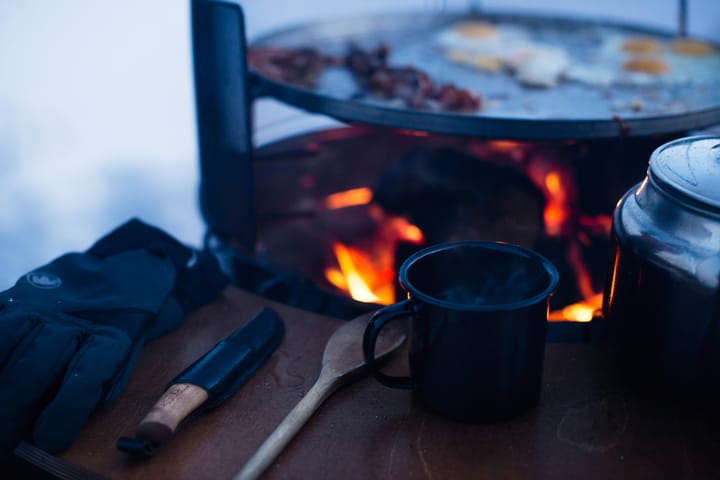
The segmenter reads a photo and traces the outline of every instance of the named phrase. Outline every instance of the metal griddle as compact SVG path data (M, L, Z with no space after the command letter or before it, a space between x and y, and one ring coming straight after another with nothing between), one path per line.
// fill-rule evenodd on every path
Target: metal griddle
M460 87L473 89L483 97L484 106L479 112L470 114L417 110L408 108L396 101L379 98L362 91L346 69L338 67L326 68L313 89L289 85L255 72L260 92L305 110L325 114L343 121L448 134L490 138L527 139L593 139L651 135L684 132L720 123L720 47L710 56L687 57L687 80L659 81L641 85L623 85L595 86L575 81L563 81L557 86L545 89L531 88L522 84L509 74L481 71L451 62L443 54L435 39L437 34L459 21L478 20L527 30L533 39L545 44L562 45L572 60L591 58L609 36L650 36L665 45L676 37L676 33L603 21L502 13L420 13L416 12L375 15L336 19L293 27L258 38L249 48L281 48L314 47L327 54L342 55L351 41L371 50L381 42L390 46L390 64L399 66L411 65L428 73L436 83L453 83ZM696 68L703 74L695 75Z

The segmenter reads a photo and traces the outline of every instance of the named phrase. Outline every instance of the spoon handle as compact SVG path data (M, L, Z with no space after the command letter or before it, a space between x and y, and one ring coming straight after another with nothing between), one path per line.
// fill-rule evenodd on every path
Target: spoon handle
M337 378L324 377L322 373L313 386L266 440L240 471L234 476L233 480L256 480L282 451L323 402L329 397L338 385Z

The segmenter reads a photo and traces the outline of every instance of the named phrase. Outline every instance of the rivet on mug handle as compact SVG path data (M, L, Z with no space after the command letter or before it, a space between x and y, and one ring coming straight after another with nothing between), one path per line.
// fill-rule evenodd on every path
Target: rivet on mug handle
M415 389L415 382L410 376L400 377L388 375L380 371L375 356L375 348L378 337L382 329L390 322L404 317L412 315L412 303L409 299L404 301L382 308L375 313L369 321L364 333L363 342L363 351L366 362L371 372L379 382L389 387L404 389Z

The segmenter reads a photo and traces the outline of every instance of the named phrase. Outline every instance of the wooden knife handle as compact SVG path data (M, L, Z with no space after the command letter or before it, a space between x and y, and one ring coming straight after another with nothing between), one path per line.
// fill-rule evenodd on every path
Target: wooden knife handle
M180 422L208 399L208 392L195 384L181 383L170 386L137 427L136 438L146 439L156 444L162 443L172 436Z

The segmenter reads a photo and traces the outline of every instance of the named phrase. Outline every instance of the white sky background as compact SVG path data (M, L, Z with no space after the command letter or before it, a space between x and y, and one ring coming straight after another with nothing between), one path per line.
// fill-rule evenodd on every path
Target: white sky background
M0 290L11 286L18 276L67 251L83 250L108 231L134 215L159 226L188 244L200 246L204 227L197 208L198 174L189 31L189 0L0 0ZM243 2L250 39L271 29L295 23L375 11L463 9L474 2L429 0L259 0ZM602 16L664 28L676 27L676 0L543 0L476 1L487 8L528 9L552 13ZM690 0L689 33L720 41L720 0ZM257 104L257 134L259 141L283 118L290 116L300 120L301 129L315 120L268 100Z

